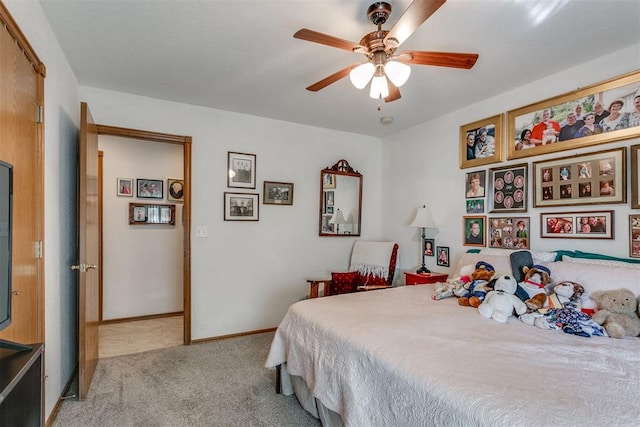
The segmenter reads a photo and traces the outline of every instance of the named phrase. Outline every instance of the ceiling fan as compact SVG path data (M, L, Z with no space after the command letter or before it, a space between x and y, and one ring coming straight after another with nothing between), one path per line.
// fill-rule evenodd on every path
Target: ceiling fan
M339 38L304 28L294 33L294 38L300 39L363 54L366 59L365 63L351 65L313 84L305 89L316 92L349 75L352 83L359 89L363 89L371 80L370 97L378 99L384 99L387 103L401 98L399 88L408 80L411 70L408 64L439 66L466 69L472 68L478 59L478 54L446 52L414 51L406 51L396 54L398 47L447 0L414 0L404 13L390 30L383 30L382 26L387 20L392 11L391 4L384 2L376 2L368 8L367 15L372 23L377 26L377 30L364 35L358 44Z

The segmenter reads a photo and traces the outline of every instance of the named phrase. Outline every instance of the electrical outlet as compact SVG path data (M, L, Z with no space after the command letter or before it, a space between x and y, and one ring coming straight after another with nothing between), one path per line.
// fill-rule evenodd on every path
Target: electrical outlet
M206 226L197 226L196 229L196 237L207 237L208 235L208 230Z

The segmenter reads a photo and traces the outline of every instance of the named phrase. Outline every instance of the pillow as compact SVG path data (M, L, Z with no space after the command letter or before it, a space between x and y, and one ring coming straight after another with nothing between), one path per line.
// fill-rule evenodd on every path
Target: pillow
M640 264L640 260L636 259L632 259L622 258L611 256L593 253L579 251L575 251L575 257L578 258L588 259L611 260L620 261L624 262L628 264Z
M539 264L543 262L554 262L558 253L554 252L530 251L535 264ZM515 251L510 249L492 248L486 248L480 250L479 254L494 255L498 255L505 256L509 257L510 253Z
M570 263L579 264L587 264L609 266L613 267L640 268L640 264L636 263L630 263L630 262L606 259L586 258L577 258L568 256L564 255L566 256L562 256L562 261Z
M480 253L472 253L468 252L463 254L456 264L452 278L456 278L460 277L462 268L467 265L474 265L479 261L484 261L492 265L497 273L511 273L511 263L508 254L500 255L491 255ZM510 253L514 251L507 251Z
M331 272L331 282L329 292L330 295L334 295L338 294L356 292L358 284L357 282L359 274L355 272Z
M563 281L572 281L583 285L586 291L590 292L602 290L609 290L621 288L628 288L636 295L640 294L640 268L621 266L612 266L592 264L583 264L561 261L558 262L544 264L551 270L551 276L556 283Z

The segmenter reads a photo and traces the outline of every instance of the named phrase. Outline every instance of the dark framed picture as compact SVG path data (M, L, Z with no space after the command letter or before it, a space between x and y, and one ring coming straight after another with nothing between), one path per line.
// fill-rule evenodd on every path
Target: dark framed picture
M533 163L534 189L534 207L571 206L597 204L626 203L626 151L625 147L574 156L570 156Z
M477 214L484 213L485 209L484 199L470 199L466 201L466 213L469 214Z
M163 180L137 179L136 182L137 192L136 194L137 198L156 199L163 199Z
M171 201L180 202L184 202L184 182L182 179L172 178L167 179L167 200Z
M635 258L640 258L640 215L629 215L629 256Z
M478 171L470 172L465 174L465 181L466 185L465 192L467 199L474 198L481 198L485 197L486 170L478 170Z
M134 203L129 203L129 225L175 225L175 204L170 204Z
M486 221L486 216L463 216L463 245L470 246L479 246L483 247L486 246L486 238L485 240L486 229L485 225Z
M259 194L255 193L240 193L224 192L224 221L259 221Z
M632 145L630 148L631 166L631 207L634 209L640 209L640 175L638 172L638 168L640 165L639 159L640 155L640 144L636 145Z
M128 197L133 197L133 178L117 178L117 196Z
M263 204L286 205L293 205L293 191L294 185L293 183L264 181L263 189Z
M541 224L540 222L541 237L546 238L569 238L592 239L614 239L614 215L612 210L605 211L577 212L543 213L540 214Z
M488 246L491 248L500 248L517 250L530 248L530 217L488 217L488 238L489 242Z
M634 105L636 98L640 97L640 70L598 84L587 87L530 105L507 113L508 129L508 159L520 158L579 148L633 138L640 136L640 113Z
M489 212L496 213L505 212L527 212L528 183L528 163L513 165L490 169L489 174Z
M232 152L228 152L228 181L227 186L231 188L241 188L256 189L256 155L252 154Z
M431 239L424 239L423 247L423 251L424 255L430 257L434 257L435 255L434 249L435 247L435 240L430 238Z
M449 247L442 246L438 246L436 247L437 259L437 265L440 266L445 267L449 267L450 265L449 251Z
M503 139L502 132L504 117L503 113L495 116L468 124L460 127L460 168L462 169L496 163L502 161L503 155L502 143Z

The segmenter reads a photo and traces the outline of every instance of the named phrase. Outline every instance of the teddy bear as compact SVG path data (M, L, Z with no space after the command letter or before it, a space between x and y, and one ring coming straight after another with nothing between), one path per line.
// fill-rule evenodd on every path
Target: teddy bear
M471 281L471 275L475 269L473 263L462 267L460 271L460 277L446 280L445 282L438 283L434 285L434 293L430 298L435 301L455 296L455 291L463 287L467 283Z
M531 310L538 310L544 306L547 298L547 288L552 285L551 272L546 266L538 265L534 265L532 266L523 266L522 270L524 274L524 278L520 285L528 294L528 298L524 300L525 305Z
M548 295L548 306L531 313L526 313L520 316L520 320L527 324L533 325L542 329L550 329L561 330L566 333L584 337L597 336L607 336L606 331L587 314L581 311L581 299L584 294L584 287L577 283L569 281L563 281L554 286L553 291Z
M491 289L490 282L495 273L494 267L490 264L484 261L480 261L476 263L474 270L471 275L471 280L463 285L462 287L457 289L454 293L458 298L458 304L464 306L478 307L484 299L486 295Z
M591 297L597 304L598 308L593 316L593 320L604 327L608 334L614 338L622 338L626 336L636 337L640 335L640 319L637 313L638 302L635 296L631 290L624 288L606 291L596 291L592 292Z
M501 323L506 323L513 314L514 310L519 315L524 314L527 310L526 306L515 294L517 287L517 283L514 277L505 274L497 276L494 282L494 289L487 294L483 301L478 307L478 311L483 317L490 318Z

